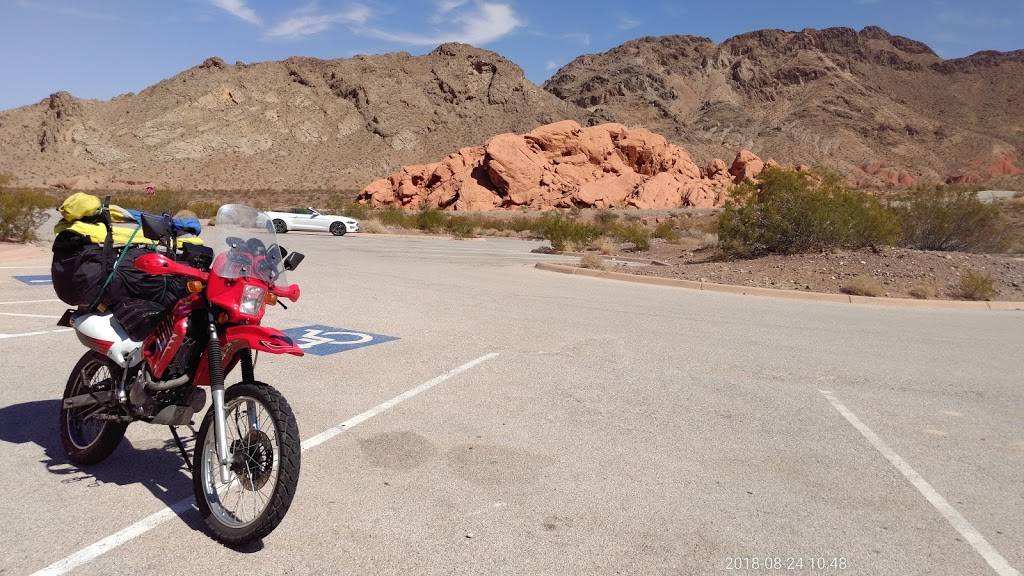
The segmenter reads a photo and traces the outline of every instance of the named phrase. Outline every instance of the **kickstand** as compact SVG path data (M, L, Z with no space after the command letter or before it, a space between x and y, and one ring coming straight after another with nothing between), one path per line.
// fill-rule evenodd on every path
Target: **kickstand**
M176 443L181 455L185 462L190 472L192 469L192 463L187 453L183 443L177 431L175 426L169 426L172 435Z

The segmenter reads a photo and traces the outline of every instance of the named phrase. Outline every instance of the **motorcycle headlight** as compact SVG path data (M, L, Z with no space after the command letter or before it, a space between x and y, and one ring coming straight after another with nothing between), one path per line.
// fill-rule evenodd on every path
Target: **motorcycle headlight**
M264 304L266 291L262 287L254 285L246 285L243 290L242 298L239 307L239 312L248 315L257 315Z

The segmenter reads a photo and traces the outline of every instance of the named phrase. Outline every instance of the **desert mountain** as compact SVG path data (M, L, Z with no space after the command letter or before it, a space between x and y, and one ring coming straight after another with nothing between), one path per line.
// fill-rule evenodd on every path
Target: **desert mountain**
M230 65L215 57L140 92L104 101L82 100L62 91L37 104L0 112L0 172L11 172L23 184L87 188L139 187L140 182L152 181L167 187L193 189L357 189L405 164L436 160L456 148L478 143L498 133L528 130L538 125L566 118L586 122L589 113L529 83L518 66L495 53L460 44L444 44L428 54L416 57L401 53L328 60L295 57L284 61Z
M977 180L1020 172L1024 140L1024 52L981 52L965 58L943 60L926 45L870 26L859 31L847 28L799 31L763 30L737 36L719 44L699 36L643 37L603 53L580 56L558 71L543 87L561 98L628 125L646 127L687 148L697 158L726 157L740 147L786 162L829 166L867 184L890 183L909 184L918 179Z

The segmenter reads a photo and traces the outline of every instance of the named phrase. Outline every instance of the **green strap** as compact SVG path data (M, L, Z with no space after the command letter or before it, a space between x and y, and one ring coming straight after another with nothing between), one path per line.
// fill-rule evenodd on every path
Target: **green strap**
M113 265L99 292L90 307L90 309L95 308L98 304L105 291L111 282L117 268L126 254L129 247L131 247L133 239L141 228L141 224L139 224L129 237L125 245L118 256Z

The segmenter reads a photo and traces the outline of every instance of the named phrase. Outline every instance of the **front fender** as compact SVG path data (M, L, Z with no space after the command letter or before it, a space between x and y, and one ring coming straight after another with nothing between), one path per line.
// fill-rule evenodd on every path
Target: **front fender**
M291 338L281 331L273 328L258 326L243 325L229 327L224 336L225 358L229 358L244 348L276 354L291 354L297 356L303 356L304 352Z
M228 328L222 340L222 354L225 374L229 374L237 364L240 358L239 353L246 348L275 354L291 354L297 356L304 356L303 350L284 333L276 329L259 326L234 326ZM204 351L201 357L192 384L199 386L210 386L209 375L208 354Z

